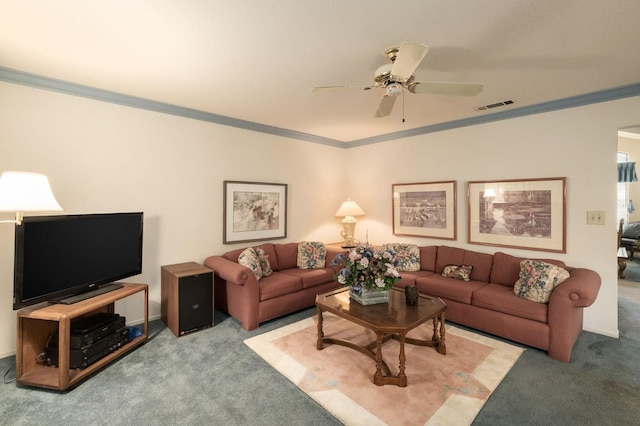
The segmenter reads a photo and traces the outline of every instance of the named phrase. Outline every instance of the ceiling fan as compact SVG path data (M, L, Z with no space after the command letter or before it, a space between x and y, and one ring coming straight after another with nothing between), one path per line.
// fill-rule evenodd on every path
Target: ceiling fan
M374 117L384 117L390 114L397 98L405 89L411 93L420 94L428 93L433 94L465 96L473 96L483 91L483 83L453 83L449 82L415 81L414 73L428 52L429 47L423 44L415 42L404 42L398 47L392 47L383 52L390 62L381 66L375 71L374 84L365 86L328 86L312 87L312 92L330 89L359 89L368 90L380 88L386 89Z

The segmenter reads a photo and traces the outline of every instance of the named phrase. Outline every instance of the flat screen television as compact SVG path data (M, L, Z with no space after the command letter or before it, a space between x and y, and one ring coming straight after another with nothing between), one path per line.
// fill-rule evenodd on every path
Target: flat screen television
M72 303L122 286L112 282L142 273L143 212L134 213L113 213L25 217L21 225L16 225L15 238L14 286L13 310L46 301L57 303Z

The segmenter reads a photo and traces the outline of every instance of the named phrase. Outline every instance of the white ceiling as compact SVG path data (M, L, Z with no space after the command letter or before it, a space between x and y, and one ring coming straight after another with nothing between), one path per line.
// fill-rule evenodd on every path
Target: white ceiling
M98 1L76 0L0 0L0 67L227 117L344 142L355 141L490 114L499 110L477 112L474 107L512 99L515 103L499 112L564 100L631 85L637 93L640 81L640 0L416 0L391 2L375 0L276 0L232 1L120 0ZM389 117L373 118L383 89L365 91L352 90L311 93L312 86L372 84L375 69L386 62L383 51L404 41L416 41L430 45L430 51L416 72L417 80L485 83L483 92L472 98L407 93L404 97L404 120L401 97Z

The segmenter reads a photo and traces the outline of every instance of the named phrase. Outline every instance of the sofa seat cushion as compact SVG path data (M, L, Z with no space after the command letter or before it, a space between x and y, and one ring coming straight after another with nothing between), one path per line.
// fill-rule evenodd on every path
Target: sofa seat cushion
M547 323L547 304L538 303L524 299L515 295L512 288L504 285L491 283L473 293L472 305L523 318L537 321Z
M302 284L302 288L308 288L323 284L334 280L333 276L335 272L332 268L325 268L305 269L293 268L280 271L282 274L286 274L295 277L300 280Z
M430 276L417 278L416 283L421 291L429 295L441 297L467 304L471 304L472 298L472 294L479 289L489 284L477 281L464 281L443 277L439 274L435 274Z
M401 279L393 285L394 287L403 288L407 286L411 286L415 285L418 278L431 276L435 274L434 272L421 270L420 271L404 272L400 272Z
M274 272L273 274L267 277L263 277L259 282L260 301L271 299L298 291L302 290L302 282L300 278L292 275L279 272Z

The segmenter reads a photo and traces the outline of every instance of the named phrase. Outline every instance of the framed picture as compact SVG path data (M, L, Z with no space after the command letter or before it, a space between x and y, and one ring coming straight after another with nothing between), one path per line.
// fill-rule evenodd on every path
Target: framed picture
M224 191L223 240L224 244L286 238L287 234L286 224L287 204L287 184L231 181L224 181Z
M456 212L456 181L442 181L438 182L392 184L393 209L393 235L415 236L453 240L457 239Z
M562 253L566 253L566 178L540 178L542 179L468 182L468 243L527 249Z

